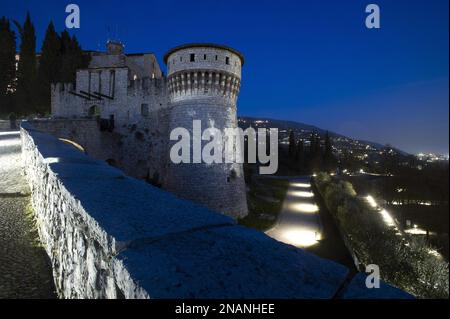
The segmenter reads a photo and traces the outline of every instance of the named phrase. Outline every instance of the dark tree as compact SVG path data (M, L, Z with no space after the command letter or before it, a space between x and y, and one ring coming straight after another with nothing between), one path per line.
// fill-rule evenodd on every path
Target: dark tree
M298 144L297 142L296 154L296 158L297 166L300 171L303 171L305 167L304 168L305 162L304 145L303 140L299 140Z
M44 41L42 47L38 70L37 80L38 95L37 93L38 111L42 114L49 113L51 100L50 89L52 83L57 83L60 75L61 61L61 41L54 28L53 22L50 22L47 29Z
M11 30L9 20L4 17L0 18L0 114L6 114L12 111L12 94L15 88L15 82L16 72L15 61L16 45L15 40L16 38L13 30Z
M317 139L315 133L311 133L310 137L310 141L309 154L310 158L316 157L315 156L317 149Z
M332 170L334 167L334 162L335 162L332 150L332 146L329 134L329 133L327 130L325 137L325 142L324 157L323 155L325 169L328 171Z
M295 157L296 147L295 136L293 130L290 130L289 137L289 148L288 153L289 151L289 156L290 158L294 158Z
M312 171L317 171L322 169L322 159L320 143L320 136L314 132L314 133L311 134L310 139L310 147L308 156L309 160L309 166Z
M35 104L35 91L36 69L36 44L35 29L31 21L30 15L28 12L26 18L24 25L22 27L16 20L15 23L19 30L21 42L20 47L20 56L18 64L17 77L16 105L18 113L24 114L28 114L36 111Z
M60 75L59 82L67 83L71 83L75 82L76 76L76 70L87 67L89 63L89 56L84 54L75 36L71 37L66 30L61 33L61 71Z

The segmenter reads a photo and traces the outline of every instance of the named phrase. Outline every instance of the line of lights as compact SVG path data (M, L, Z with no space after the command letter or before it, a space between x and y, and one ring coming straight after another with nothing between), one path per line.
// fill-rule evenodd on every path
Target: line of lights
M290 191L289 190L288 195L297 197L310 198L314 196L315 195L311 192L303 191Z
M297 182L295 183L291 183L290 186L302 188L310 188L311 186L311 184L307 183L301 183Z
M395 221L392 217L389 212L384 209L378 209L378 207L379 207L374 198L370 195L366 196L366 198L367 201L371 207L377 209L378 213L380 213L386 225L390 227L395 227L393 228L397 229Z

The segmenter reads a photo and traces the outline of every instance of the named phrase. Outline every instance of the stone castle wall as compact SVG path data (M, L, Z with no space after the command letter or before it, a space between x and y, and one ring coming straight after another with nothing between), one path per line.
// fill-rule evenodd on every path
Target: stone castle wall
M36 120L30 121L35 129L52 135L58 138L66 139L80 145L86 153L96 159L101 160L121 169L128 175L136 178L148 180L163 186L166 175L166 164L168 159L164 157L167 152L167 137L168 116L165 110L150 112L148 116L135 124L130 124L122 126L120 132L115 131L101 130L100 123L95 119L66 119Z
M51 97L52 95L52 117L57 118L72 118L87 117L91 116L90 111L92 107L97 107L101 118L109 119L112 114L117 128L120 133L122 128L130 124L135 124L149 116L147 114L167 107L168 101L166 90L167 87L165 78L161 78L134 80L129 80L128 68L103 68L101 69L86 69L77 71L77 80L76 85L58 83L52 86ZM101 97L101 99L92 96L89 100L68 92L73 92L80 93L80 91L86 92L91 94L100 93L110 97Z

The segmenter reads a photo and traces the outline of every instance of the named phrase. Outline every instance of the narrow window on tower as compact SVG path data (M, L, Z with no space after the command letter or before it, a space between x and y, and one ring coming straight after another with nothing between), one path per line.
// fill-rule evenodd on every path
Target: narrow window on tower
M229 57L226 57L226 64L229 65L230 64L230 60Z
M195 54L190 54L190 62L195 62Z
M215 55L215 59L217 62L218 58L218 55Z
M206 54L204 54L204 60L208 59L207 58Z
M141 115L144 117L148 117L149 115L149 108L148 104L141 104Z

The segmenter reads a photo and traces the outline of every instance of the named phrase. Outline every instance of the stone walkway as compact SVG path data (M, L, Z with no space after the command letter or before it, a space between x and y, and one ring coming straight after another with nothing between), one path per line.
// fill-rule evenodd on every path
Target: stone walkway
M47 256L39 241L38 235L29 205L30 201L29 189L22 170L21 162L20 136L18 131L0 131L0 298L55 298L51 267Z
M319 209L314 200L314 195L312 191L309 177L299 177L291 179L287 192L277 223L274 227L267 231L266 234L280 241L302 248L310 247L317 244L321 238L322 228L319 215Z
M320 257L335 261L348 267L352 273L357 272L352 258L341 237L332 217L323 204L315 197L309 176L299 176L297 177L281 177L289 180L290 184L276 225L271 229L266 232L266 234L278 240L306 250Z

